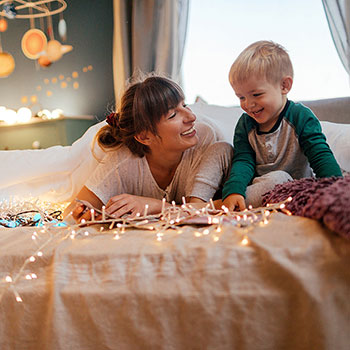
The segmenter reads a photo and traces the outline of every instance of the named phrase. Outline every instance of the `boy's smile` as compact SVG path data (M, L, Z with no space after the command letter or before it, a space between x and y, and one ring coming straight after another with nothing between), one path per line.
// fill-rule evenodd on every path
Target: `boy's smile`
M277 121L279 116L285 105L287 100L287 94L291 87L292 81L292 77L286 77L281 80L281 83L276 83L274 84L269 82L263 78L258 79L253 77L240 84L237 83L233 85L233 88L240 101L241 108L252 118L259 124L259 131L267 132L271 130ZM287 78L288 83L285 82Z

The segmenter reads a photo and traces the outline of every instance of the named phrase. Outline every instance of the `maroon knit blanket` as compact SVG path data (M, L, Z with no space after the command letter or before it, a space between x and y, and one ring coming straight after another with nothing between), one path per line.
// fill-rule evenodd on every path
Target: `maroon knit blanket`
M298 180L290 181L284 184L276 185L273 190L265 194L263 198L263 205L270 203L275 203L286 200L288 197L292 197L292 201L286 204L286 208L294 215L302 216L319 220L324 223L326 227L345 238L350 239L350 175L342 177L321 178L317 179L313 178L306 178Z

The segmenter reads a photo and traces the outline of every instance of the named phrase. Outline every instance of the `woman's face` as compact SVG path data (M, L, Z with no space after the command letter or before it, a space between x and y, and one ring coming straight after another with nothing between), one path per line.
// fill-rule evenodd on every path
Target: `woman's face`
M164 151L173 152L182 152L187 149L194 146L198 143L198 136L194 126L195 124L196 117L188 106L182 100L176 107L169 110L167 114L163 116L157 126L158 136L153 135L151 144L150 145L151 151L155 150L155 146L159 151L161 147Z

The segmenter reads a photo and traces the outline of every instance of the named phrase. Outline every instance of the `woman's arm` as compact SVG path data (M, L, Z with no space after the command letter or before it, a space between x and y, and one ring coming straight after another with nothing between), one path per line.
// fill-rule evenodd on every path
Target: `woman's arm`
M113 197L109 200L106 206L106 213L117 218L127 214L132 217L138 214L142 216L147 212L147 215L160 213L164 207L171 205L165 202L163 204L162 200L157 199L153 198L133 195L127 194L122 194Z
M194 175L194 182L192 188L189 192L189 197L194 198L201 199L204 201L209 201L209 199L214 197L215 193L217 192L228 177L228 173L231 166L231 162L233 155L233 149L231 145L223 141L219 141L209 146L201 158L200 163Z

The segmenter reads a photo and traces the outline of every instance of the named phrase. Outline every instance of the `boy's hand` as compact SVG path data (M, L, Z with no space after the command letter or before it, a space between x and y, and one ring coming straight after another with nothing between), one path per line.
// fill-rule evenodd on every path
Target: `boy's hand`
M246 209L245 200L243 196L239 194L232 194L225 198L224 202L223 200L223 205L227 207L230 211L240 211Z

